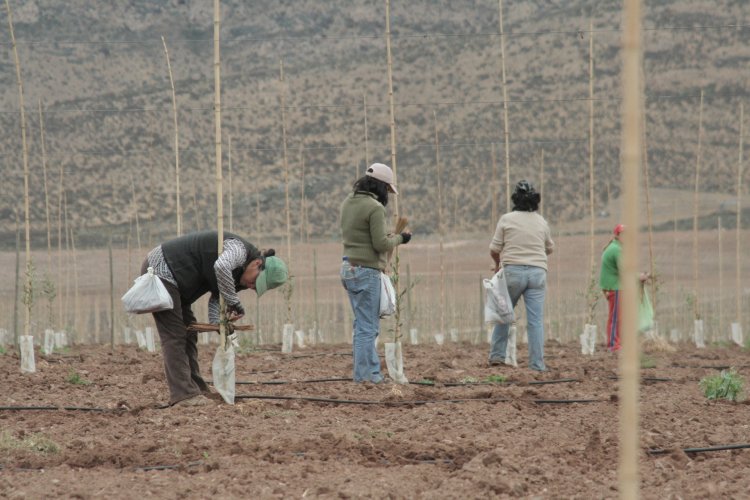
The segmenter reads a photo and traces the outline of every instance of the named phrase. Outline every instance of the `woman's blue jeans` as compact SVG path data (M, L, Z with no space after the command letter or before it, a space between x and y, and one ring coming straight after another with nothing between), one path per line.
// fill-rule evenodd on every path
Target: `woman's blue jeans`
M342 263L340 274L342 283L347 292L354 315L353 330L353 381L358 382L367 382L380 383L383 379L380 368L380 362L376 348L376 339L379 333L379 322L381 282L380 271L376 269L351 265L347 260Z
M544 337L543 312L546 289L546 270L540 267L524 265L505 265L503 269L512 303L515 308L519 299L523 294L527 317L527 327L529 358L529 368L541 371L547 370L544 363ZM511 324L499 324L493 329L490 353L489 357L490 361L505 361L508 335Z

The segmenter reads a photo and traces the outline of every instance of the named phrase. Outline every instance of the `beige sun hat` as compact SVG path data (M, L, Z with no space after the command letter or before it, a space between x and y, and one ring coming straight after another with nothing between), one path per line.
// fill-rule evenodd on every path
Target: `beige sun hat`
M381 163L374 163L366 170L366 175L374 178L386 183L394 194L398 194L397 188L394 183L394 175L392 169L386 165Z

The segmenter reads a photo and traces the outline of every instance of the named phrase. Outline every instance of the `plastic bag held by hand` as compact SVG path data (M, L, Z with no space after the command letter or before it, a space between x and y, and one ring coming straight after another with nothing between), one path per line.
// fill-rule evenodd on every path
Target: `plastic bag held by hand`
M514 322L514 315L513 306L508 291L503 269L501 269L490 279L483 279L483 285L486 291L485 312L485 322L495 324L508 324Z
M170 295L159 277L155 275L152 267L148 267L147 273L135 279L134 284L122 297L122 301L126 312L141 314L168 310L174 307L172 299Z
M381 280L381 285L380 308L379 313L380 317L389 316L395 314L396 310L396 292L390 277L385 273L380 273Z

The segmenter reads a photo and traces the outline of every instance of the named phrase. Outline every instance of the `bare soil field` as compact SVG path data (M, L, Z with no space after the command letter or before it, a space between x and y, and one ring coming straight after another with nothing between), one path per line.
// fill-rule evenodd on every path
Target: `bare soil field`
M405 369L411 385L351 383L351 346L344 344L306 348L284 356L275 344L237 355L238 402L233 406L217 403L202 407L162 407L167 396L161 356L130 347L80 346L37 359L37 374L21 375L18 358L12 352L0 356L3 389L0 395L0 498L138 498L279 498L302 497L335 498L617 498L618 410L616 355L598 351L593 357L582 357L576 346L547 341L546 356L551 372L538 374L525 368L525 344L519 347L519 368L486 366L487 345L460 344L404 346ZM750 489L750 449L693 453L683 449L750 443L749 404L705 400L698 380L733 365L746 378L750 367L750 354L745 349L713 347L701 350L682 344L677 353L647 353L650 368L642 369L640 459L643 498L746 498ZM214 346L200 346L201 366L208 377ZM499 384L493 374L506 378Z

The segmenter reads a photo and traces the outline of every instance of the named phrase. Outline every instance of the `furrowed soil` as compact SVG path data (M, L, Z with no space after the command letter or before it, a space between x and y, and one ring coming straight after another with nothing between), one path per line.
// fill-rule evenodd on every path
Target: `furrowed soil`
M129 347L74 347L49 356L37 356L37 373L21 375L19 358L11 352L0 356L0 372L3 382L0 401L0 498L143 498L295 498L304 497L331 498L617 498L618 447L618 371L616 355L603 352L584 358L576 346L548 342L545 350L550 372L538 373L526 369L526 345L519 345L519 367L487 367L487 345L460 344L404 346L405 372L413 384L356 384L350 381L352 362L349 344L309 347L284 356L275 345L237 355L238 400L234 406L216 402L204 407L163 407L167 394L161 355ZM750 406L745 402L707 401L698 385L701 378L719 374L722 367L734 366L745 379L750 371L749 352L736 347L697 348L681 344L677 353L657 351L644 354L640 398L640 470L642 498L747 498L750 491L750 449L693 453L683 449L750 443ZM207 379L215 345L200 345L201 366ZM497 375L507 378L503 383L492 382Z

